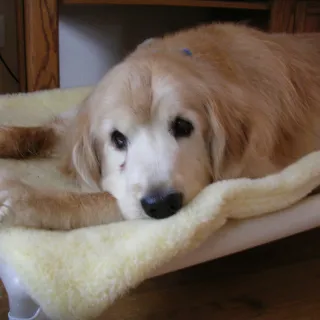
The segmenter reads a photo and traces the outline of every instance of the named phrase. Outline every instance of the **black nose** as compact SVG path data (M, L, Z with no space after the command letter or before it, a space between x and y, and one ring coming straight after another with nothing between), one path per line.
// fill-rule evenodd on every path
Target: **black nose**
M182 193L170 190L168 191L159 191L151 193L141 199L141 203L142 207L146 214L152 218L157 219L161 219L169 217L175 214L178 210L182 208L183 201L183 197Z

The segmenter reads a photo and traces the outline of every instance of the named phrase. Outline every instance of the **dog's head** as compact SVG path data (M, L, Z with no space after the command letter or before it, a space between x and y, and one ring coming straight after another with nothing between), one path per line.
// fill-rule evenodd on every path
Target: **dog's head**
M112 194L117 199L125 219L131 219L147 216L154 218L164 218L173 214L192 199L213 180L240 176L244 169L243 165L246 154L251 127L247 119L248 115L245 107L231 109L230 106L239 105L243 102L243 93L234 86L224 87L226 81L217 74L213 82L205 77L205 70L200 71L185 57L169 53L155 53L149 55L133 56L113 68L94 90L85 102L77 117L76 124L77 132L72 157L73 165L82 180Z

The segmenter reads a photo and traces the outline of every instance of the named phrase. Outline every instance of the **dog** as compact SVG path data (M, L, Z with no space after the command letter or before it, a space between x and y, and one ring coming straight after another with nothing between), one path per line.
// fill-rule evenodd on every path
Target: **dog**
M175 214L209 184L216 181L243 177L258 178L277 172L307 154L320 148L320 34L271 34L247 26L230 23L213 23L179 31L143 43L110 70L81 104L37 127L0 127L0 158L25 159L31 157L47 157L58 150L63 157L63 172L72 175L80 184L90 187L89 193L64 192L53 190L39 190L10 177L0 179L0 219L4 224L37 228L65 230L108 223L120 219L167 218Z

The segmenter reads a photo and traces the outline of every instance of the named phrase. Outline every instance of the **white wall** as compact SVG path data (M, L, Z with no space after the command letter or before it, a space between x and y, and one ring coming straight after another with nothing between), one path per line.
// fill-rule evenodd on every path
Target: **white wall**
M120 60L128 51L133 49L136 45L145 39L154 36L160 35L165 32L176 30L183 27L196 24L200 22L210 20L210 10L206 9L163 7L121 6L62 6L59 24L60 58L60 82L62 88L95 84L105 73L109 68Z

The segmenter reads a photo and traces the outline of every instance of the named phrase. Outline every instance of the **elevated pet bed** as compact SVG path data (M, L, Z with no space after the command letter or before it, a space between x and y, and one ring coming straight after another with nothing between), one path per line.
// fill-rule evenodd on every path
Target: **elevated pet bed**
M320 184L320 152L315 152L305 157L278 174L255 180L241 179L218 182L207 187L187 206L176 215L162 221L154 220L122 221L107 225L87 228L66 232L59 232L14 228L0 227L0 275L9 295L10 308L9 319L92 319L99 315L131 288L135 287L148 278L230 254L313 228L320 226L320 195L306 196ZM71 107L87 95L92 88L84 88L45 91L41 92L0 97L0 124L36 125L45 120L50 116ZM40 160L24 161L0 160L0 169L12 170L23 179L34 184L54 186L58 188L73 188L72 183L59 174L54 160Z

